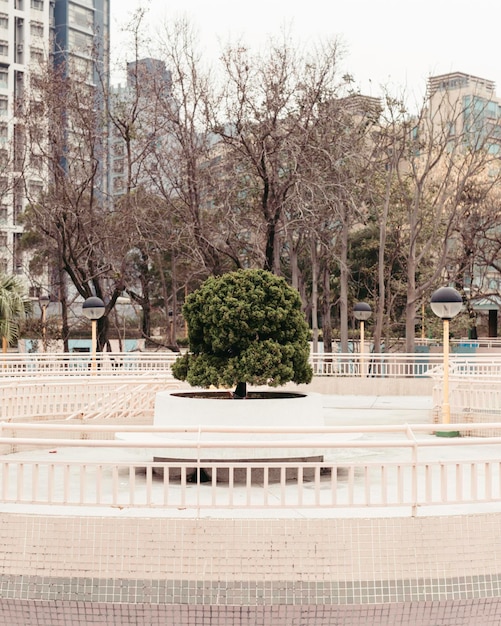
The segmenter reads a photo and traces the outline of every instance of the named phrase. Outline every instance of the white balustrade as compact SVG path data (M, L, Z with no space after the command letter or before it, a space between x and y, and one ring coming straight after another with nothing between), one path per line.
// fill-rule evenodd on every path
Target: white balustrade
M401 507L416 515L420 507L501 502L499 447L501 424L494 423L501 414L501 359L495 355L455 355L450 358L451 426L440 425L470 436L447 440L447 447L463 446L456 458L443 460L434 448L445 443L430 434L430 425L407 427L352 427L318 430L318 442L312 442L310 428L307 442L300 442L301 429L289 429L283 432L299 434L294 446L324 447L324 462L198 462L196 458L185 462L153 463L152 451L159 443L144 441L144 432L169 432L168 428L96 424L104 419L126 417L130 421L152 413L156 391L178 384L172 377L171 364L177 355L170 353L103 354L95 372L90 372L90 355L47 354L42 355L8 354L0 357L0 449L5 453L0 458L0 502L12 505L25 504L185 508L332 508ZM434 390L435 406L441 405L442 354L366 354L362 373L358 354L312 354L311 361L316 376L431 377L437 381ZM110 440L118 430L142 433L137 442ZM201 470L213 477L210 484L188 482ZM398 450L398 463L384 458L383 450ZM210 444L197 440L198 449L211 445L221 448L230 444L213 440ZM231 441L232 449L248 448L243 431L241 443ZM491 446L492 455L477 454L482 445ZM348 434L349 441L336 440L335 434ZM260 446L280 447L278 443L260 441ZM355 435L369 434L371 439L353 440ZM102 451L97 462L91 453L94 448ZM383 457L381 461L366 461L371 455ZM50 425L49 420L67 421ZM260 476L257 490L254 476ZM72 451L66 459L63 450Z
M0 355L0 377L30 377L63 376L67 377L87 375L91 372L91 355L86 353L8 353ZM171 377L171 364L177 358L178 354L170 352L133 352L119 353L103 352L97 354L96 361L97 365L95 375L101 375L144 374L150 376L154 373L161 374Z
M139 434L137 442L109 440L118 427L98 425L42 424L21 424L1 423L0 446L16 450L15 454L0 455L0 502L9 505L93 506L178 509L251 508L255 509L308 508L351 509L378 507L399 508L414 516L421 508L452 505L472 505L472 511L480 504L501 503L501 463L498 452L501 437L442 439L430 435L430 425L315 428L316 446L325 448L325 456L323 462L261 462L187 461L151 462L151 447L159 444L144 439L144 432L154 435L180 429L131 426L119 428ZM210 433L237 432L242 439L202 441L200 428L187 427L194 437L185 447L197 445L202 449L228 446L240 453L249 445L246 432L291 433L283 429L204 428ZM376 457L390 450L399 461L382 460L366 461L367 457ZM299 428L292 431L299 437L295 446L312 446L311 440L301 442L301 435L312 430ZM281 448L272 440L259 443L264 448ZM202 474L211 474L212 480L209 484L196 480ZM468 424L454 425L455 430L464 431L472 427ZM438 449L448 447L448 457L445 461ZM451 459L450 447L459 449L457 458ZM371 435L370 440L356 438L363 433ZM478 427L488 429L493 426L486 424Z
M76 377L90 375L91 358L89 354L69 353L8 353L0 355L0 378L36 377ZM432 377L442 367L443 357L440 353L365 353L363 358L364 362L364 376L378 378L423 377ZM94 376L143 375L150 377L156 375L172 378L171 366L178 354L170 352L159 352L111 353L106 352L97 354L97 367ZM310 360L315 376L334 376L345 377L361 375L360 353L311 353ZM451 372L485 375L501 375L501 355L471 354L456 354L451 356Z
M5 420L78 419L94 419L100 417L115 417L153 413L155 392L178 385L164 376L124 376L119 377L93 376L86 376L67 378L18 378L15 383L0 383L0 419Z

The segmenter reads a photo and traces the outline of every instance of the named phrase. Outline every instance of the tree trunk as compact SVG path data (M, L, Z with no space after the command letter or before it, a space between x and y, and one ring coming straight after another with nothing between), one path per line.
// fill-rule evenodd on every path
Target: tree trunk
M340 303L340 330L341 352L345 353L348 352L348 285L350 273L348 266L348 244L349 238L348 227L344 219L340 239L341 243L340 258L340 295L339 299Z
M177 349L179 351L177 340L177 309L178 305L177 294L177 271L175 255L172 252L171 261L171 278L172 300L172 316L169 317L169 333L170 335L169 340L173 350Z
M290 252L291 286L299 291L299 276L298 257L297 248L292 240L290 242L291 249Z
M407 261L407 289L406 314L406 353L413 353L415 350L415 333L416 305L417 299L416 295L415 272L415 260L413 255L409 254Z
M318 337L319 333L318 324L318 263L316 243L315 238L311 237L311 251L312 281L311 304L311 316L312 338L312 349L313 353L318 353Z
M234 392L233 393L233 398L236 399L245 399L247 396L247 383L245 382L239 382L236 387Z
M68 319L68 309L66 283L66 274L60 265L58 267L58 274L59 290L58 297L61 307L62 336L63 340L63 350L65 353L69 353L69 337L70 331Z
M330 276L329 266L325 263L323 270L323 287L322 310L322 325L323 341L324 353L332 353L332 333L331 310L331 299Z
M102 352L105 348L108 342L109 320L108 315L104 315L104 316L97 320L97 351Z

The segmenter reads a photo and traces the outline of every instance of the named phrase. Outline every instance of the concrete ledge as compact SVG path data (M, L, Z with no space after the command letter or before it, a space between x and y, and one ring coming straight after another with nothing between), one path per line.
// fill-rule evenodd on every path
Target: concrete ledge
M290 383L283 388L304 393L311 392L324 394L374 396L431 396L436 381L431 378L377 378L316 376L309 385L295 385Z

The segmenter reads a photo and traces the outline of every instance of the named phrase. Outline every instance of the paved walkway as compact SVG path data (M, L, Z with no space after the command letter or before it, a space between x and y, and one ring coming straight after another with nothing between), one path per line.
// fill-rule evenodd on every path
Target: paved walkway
M251 509L247 507L226 509L201 509L171 506L167 508L124 508L108 506L92 507L4 504L1 509L5 512L32 513L36 510L45 514L133 517L212 517L216 515L223 518L263 518L271 517L292 518L315 517L319 518L336 517L375 517L409 515L410 507L346 508ZM431 424L431 398L422 396L402 397L374 396L337 396L329 395L324 397L325 426L368 425ZM88 461L92 463L102 461L105 453L107 462L137 462L143 460L144 451L138 449L132 450L88 448L61 448L57 450L42 450L18 453L18 458L49 463L55 461ZM386 440L406 440L405 433L387 433L383 435L369 432L359 434L335 435L341 438L367 441L367 446L339 449L334 452L336 461L359 462L384 460L406 462L410 461L410 449L401 447L375 448L369 445L381 436ZM420 451L420 459L470 458L477 459L496 458L498 449L491 445L465 446L450 445L450 440L444 438L443 445L438 448L427 448ZM429 515L471 512L471 506L429 506L421 513ZM281 488L279 484L270 484L267 488L270 502L276 498ZM484 505L476 505L476 512L500 510L498 502ZM135 480L136 489L147 489L145 477L138 473ZM201 487L199 498L211 498L211 485ZM262 501L263 487L256 485L252 487L257 502ZM103 481L103 493L112 493L111 477ZM237 491L235 503L246 501L245 487L241 487L241 498ZM170 487L175 501L181 486L172 482ZM163 482L159 480L152 489L163 490ZM417 438L435 438L431 433L422 433ZM79 484L76 480L72 488L79 489ZM225 489L224 485L218 485L217 489Z
M432 400L429 396L385 396L325 395L324 403L326 426L331 426L344 424L361 425L430 423L431 419Z
M263 486L258 484L251 486L251 500L258 508L249 508L245 503L249 497L245 486L235 487L234 508L211 508L211 483L188 486L186 505L177 506L176 502L183 502L180 483L172 482L169 486L169 506L156 508L132 508L113 506L73 506L30 504L2 504L2 512L37 513L48 515L138 517L210 518L216 516L222 518L329 518L409 516L411 507L361 507L289 508L258 507L263 499ZM393 397L385 396L341 396L325 395L324 402L325 426L356 426L431 424L431 398L420 396ZM324 459L346 464L372 462L407 463L411 461L411 449L407 447L374 447L376 441L409 442L405 433L362 432L333 434L340 441L354 441L357 445L337 449L325 454ZM144 449L113 449L70 447L61 447L56 450L50 449L21 452L15 455L18 460L39 461L42 474L38 480L43 485L50 462L89 461L89 481L93 480L93 464L104 461L114 463L139 463L151 460ZM461 445L459 439L442 438L443 446L419 448L419 461L454 460L499 461L499 446L494 444ZM468 513L499 512L501 508L499 501L468 505L434 505L419 508L418 515L446 515ZM149 488L157 494L156 501L163 502L162 492L165 488L162 480L155 480L149 487L144 473L138 472L134 480L138 503ZM278 501L281 488L280 483L270 483L266 489L268 502ZM114 488L110 471L102 480L102 494L111 494ZM11 498L16 498L15 468L11 468L9 475ZM76 478L69 484L70 494L75 490L75 502L79 496L80 482L76 473ZM438 440L430 431L416 434L417 440ZM128 490L127 469L121 478L119 489ZM452 471L448 481L451 494L457 487ZM387 483L390 490L397 490L395 477ZM499 477L494 476L492 488L495 494ZM313 490L309 495L306 487L304 498L314 498ZM202 504L201 509L194 504L197 497ZM216 489L225 490L225 484L218 484ZM296 489L292 483L284 489ZM344 489L341 476L339 486ZM12 454L1 458L12 459ZM226 496L221 493L222 503Z

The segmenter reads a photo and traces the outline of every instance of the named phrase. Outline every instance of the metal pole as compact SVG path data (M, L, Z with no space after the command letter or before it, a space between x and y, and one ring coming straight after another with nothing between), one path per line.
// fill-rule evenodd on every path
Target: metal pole
M360 374L362 377L365 376L364 369L364 322L362 319L360 322Z
M443 397L442 418L442 422L449 425L450 421L449 389L449 320L444 318L443 323L443 366L444 370L443 379Z
M46 353L47 351L47 344L46 313L47 308L44 304L42 307L42 338L43 352Z
M91 368L93 374L96 370L96 364L97 342L97 322L96 318L91 320L92 336L92 361Z

